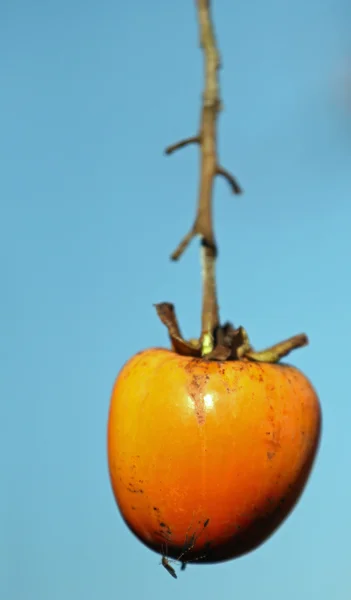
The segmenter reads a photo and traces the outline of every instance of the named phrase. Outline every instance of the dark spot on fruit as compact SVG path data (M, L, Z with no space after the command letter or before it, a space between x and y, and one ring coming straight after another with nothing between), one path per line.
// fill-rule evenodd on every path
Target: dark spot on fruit
M268 450L267 455L268 459L271 460L274 458L275 454L275 452L269 451Z
M199 425L204 425L206 418L206 413L204 399L204 392L203 388L207 380L206 375L198 374L193 374L190 384L188 386L188 390L189 394L194 404L195 414Z

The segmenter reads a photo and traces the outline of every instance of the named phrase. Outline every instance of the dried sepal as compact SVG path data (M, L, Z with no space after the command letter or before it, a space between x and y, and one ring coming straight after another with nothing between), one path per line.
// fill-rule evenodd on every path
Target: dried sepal
M201 347L199 341L193 339L189 341L184 340L182 336L175 312L174 305L170 303L163 302L154 305L161 322L166 326L171 342L173 350L179 354L182 355L197 357L201 357Z
M214 337L215 342L213 350L204 356L202 356L202 349L200 340L196 339L186 340L182 336L173 304L164 302L164 303L155 304L156 311L162 323L166 326L171 342L173 350L181 355L216 361L239 360L244 359L255 362L277 363L292 351L308 344L308 337L304 334L299 334L261 351L255 351L251 344L246 330L242 327L235 328L232 324L228 322L217 328Z

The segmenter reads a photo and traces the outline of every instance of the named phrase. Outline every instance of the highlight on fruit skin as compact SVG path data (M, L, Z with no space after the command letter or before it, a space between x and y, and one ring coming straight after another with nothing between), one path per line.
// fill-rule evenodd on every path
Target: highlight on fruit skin
M137 354L123 366L112 391L108 423L108 461L112 489L121 514L131 530L149 548L163 555L166 546L167 556L186 564L214 563L238 557L255 549L272 535L292 510L304 489L317 453L321 428L321 410L317 395L308 379L294 366L245 360L215 361L178 354L172 350L152 348Z

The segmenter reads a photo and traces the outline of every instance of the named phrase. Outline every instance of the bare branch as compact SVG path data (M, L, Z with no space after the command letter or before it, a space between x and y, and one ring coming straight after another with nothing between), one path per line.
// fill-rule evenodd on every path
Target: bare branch
M171 260L175 261L179 259L194 237L195 237L196 233L195 229L191 229L186 236L185 236L172 254L171 256Z
M218 166L217 165L216 174L225 178L230 186L234 194L242 194L243 192L242 188L240 186L237 181L231 173L222 167Z
M170 155L171 154L177 150L182 148L188 145L195 144L200 144L201 141L200 136L193 136L180 141L174 144L167 147L164 151L166 155Z
M219 164L217 153L217 120L221 105L218 72L220 68L220 58L216 43L210 11L210 0L196 0L200 35L200 44L204 54L205 81L201 111L201 122L198 135L184 139L166 148L165 153L169 154L190 144L199 144L201 162L197 209L193 226L181 241L171 256L172 261L178 260L195 236L199 236L201 243L202 277L203 290L202 297L202 329L200 339L184 340L177 321L173 305L168 303L162 303L155 306L160 319L167 328L174 351L181 355L217 361L236 360L270 363L277 363L295 349L308 345L308 337L304 334L299 334L263 350L258 352L252 347L246 330L242 327L235 328L230 323L220 326L216 284L216 268L217 247L213 228L212 203L214 178L218 176L225 178L234 194L241 194L243 190L233 175ZM183 553L178 558L182 563L182 570L187 561L182 561Z
M201 337L203 354L210 354L214 346L214 334L220 323L217 296L215 267L216 261L216 243L213 229L212 202L213 185L217 164L217 121L218 113L221 107L218 74L220 66L220 57L216 42L210 11L210 0L197 0L199 26L200 30L200 42L204 53L205 71L205 85L203 95L203 100L201 124L201 172L197 213L194 229L202 238L202 247L201 251L203 291L202 296L202 332Z
M217 247L213 228L212 205L213 186L215 177L220 175L226 178L234 193L242 193L239 185L231 174L218 166L217 153L217 119L221 106L218 72L220 68L220 57L216 42L210 10L210 0L196 0L200 38L200 44L203 51L205 72L205 82L202 101L200 130L198 136L188 138L168 147L165 152L169 155L176 150L194 143L199 144L201 157L200 177L196 217L193 225L171 256L171 260L178 260L196 234L201 238L202 281L202 324L201 343L203 355L211 355L215 341L215 333L220 325L217 299L216 278L216 265Z

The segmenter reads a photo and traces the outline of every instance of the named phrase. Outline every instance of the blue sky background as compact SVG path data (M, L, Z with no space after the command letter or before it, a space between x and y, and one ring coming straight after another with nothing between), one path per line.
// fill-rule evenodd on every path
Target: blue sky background
M174 301L184 333L191 338L198 333L200 321L200 273L196 242L178 264L171 264L167 258L194 219L199 159L195 147L165 159L162 148L197 131L202 83L202 60L193 1L1 0L0 7L0 252L2 268L0 303L0 414L1 418L0 595L5 600L82 600L223 598L285 600L345 600L351 597L350 560L351 501L350 454L350 340L351 100L346 83L350 54L351 9L347 0L225 0L214 2L215 21L224 67L220 77L225 108L220 120L220 154L223 165L233 170L247 193L241 198L233 198L222 180L216 184L215 225L220 247L218 274L221 315L247 327L255 346L261 347L304 330L310 335L310 346L295 353L292 361L308 375L320 394L324 415L323 440L318 462L302 501L284 526L262 548L236 561L212 566L192 566L175 582L159 564L159 557L140 544L121 521L110 489L106 458L106 423L112 382L126 359L144 347L168 344L165 330L158 321L151 304L162 300Z

